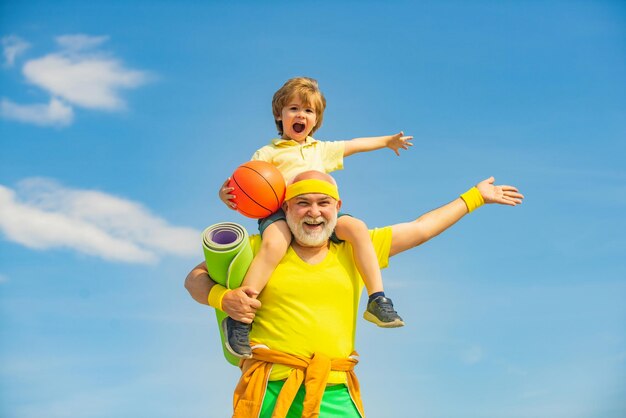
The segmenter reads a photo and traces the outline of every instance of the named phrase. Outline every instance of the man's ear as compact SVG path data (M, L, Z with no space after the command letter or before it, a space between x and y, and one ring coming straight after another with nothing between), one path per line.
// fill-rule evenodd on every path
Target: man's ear
M342 201L340 200L338 200L337 203L337 211L339 211L342 205Z
M285 200L282 205L283 206L281 206L283 210L286 213L287 212L288 204L286 200Z

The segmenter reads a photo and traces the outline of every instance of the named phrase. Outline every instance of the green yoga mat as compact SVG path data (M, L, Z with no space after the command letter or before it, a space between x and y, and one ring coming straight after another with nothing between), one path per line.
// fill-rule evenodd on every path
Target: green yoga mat
M226 222L216 224L206 228L202 234L203 249L207 268L210 277L216 282L230 289L240 287L241 283L254 256L251 248L247 231L240 224ZM228 316L220 309L215 309L223 352L228 362L234 365L239 365L239 359L226 350L224 343L224 337L221 325L222 320Z

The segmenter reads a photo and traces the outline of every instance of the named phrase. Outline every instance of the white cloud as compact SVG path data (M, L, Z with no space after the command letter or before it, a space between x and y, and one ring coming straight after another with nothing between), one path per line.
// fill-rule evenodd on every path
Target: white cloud
M30 47L29 43L17 36L13 35L10 35L3 37L1 41L3 48L4 61L6 66L13 66L16 58Z
M200 232L190 228L171 226L164 220L154 215L140 204L98 191L65 188L50 180L35 178L22 181L16 191L0 185L0 229L9 240L34 249L69 248L79 252L100 257L107 260L134 263L149 263L157 261L163 255L193 256L198 254Z
M71 124L74 117L74 113L72 108L56 98L52 98L48 104L41 104L19 105L5 98L0 101L0 115L5 118L22 122L35 124L43 126L65 126Z
M50 95L50 104L18 104L6 98L1 101L0 116L9 119L46 126L65 126L72 123L74 115L73 106L96 110L114 111L123 109L127 106L121 95L122 91L138 87L148 82L151 77L147 72L127 68L122 61L98 49L110 38L106 36L92 36L80 34L58 36L56 40L59 50L40 57L26 61L22 69L23 74L28 82L40 88ZM13 65L16 56L28 48L29 44L13 35L2 39L6 64Z
M23 72L29 82L47 91L54 96L60 97L72 104L87 108L95 109L114 110L124 108L125 104L119 94L119 90L137 87L147 81L147 75L143 72L127 69L114 58L102 56L75 54L55 53L29 61L24 65Z
M66 50L73 51L83 50L90 49L94 48L108 41L109 37L107 36L90 36L82 34L78 34L74 35L65 35L55 38L57 44Z

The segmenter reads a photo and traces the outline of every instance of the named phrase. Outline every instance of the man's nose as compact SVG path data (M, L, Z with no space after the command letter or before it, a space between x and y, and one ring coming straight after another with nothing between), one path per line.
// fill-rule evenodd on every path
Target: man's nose
M312 204L309 208L309 216L316 218L317 217L321 215L321 212L319 206L315 204Z

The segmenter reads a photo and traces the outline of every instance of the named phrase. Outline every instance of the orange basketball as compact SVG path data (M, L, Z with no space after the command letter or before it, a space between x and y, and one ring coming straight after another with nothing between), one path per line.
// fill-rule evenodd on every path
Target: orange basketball
M278 169L271 164L263 161L250 161L243 164L236 169L232 175L228 186L235 188L230 194L236 195L233 201L237 205L236 209L246 217L259 219L267 217L278 210L281 206L283 202L286 188L284 179Z

